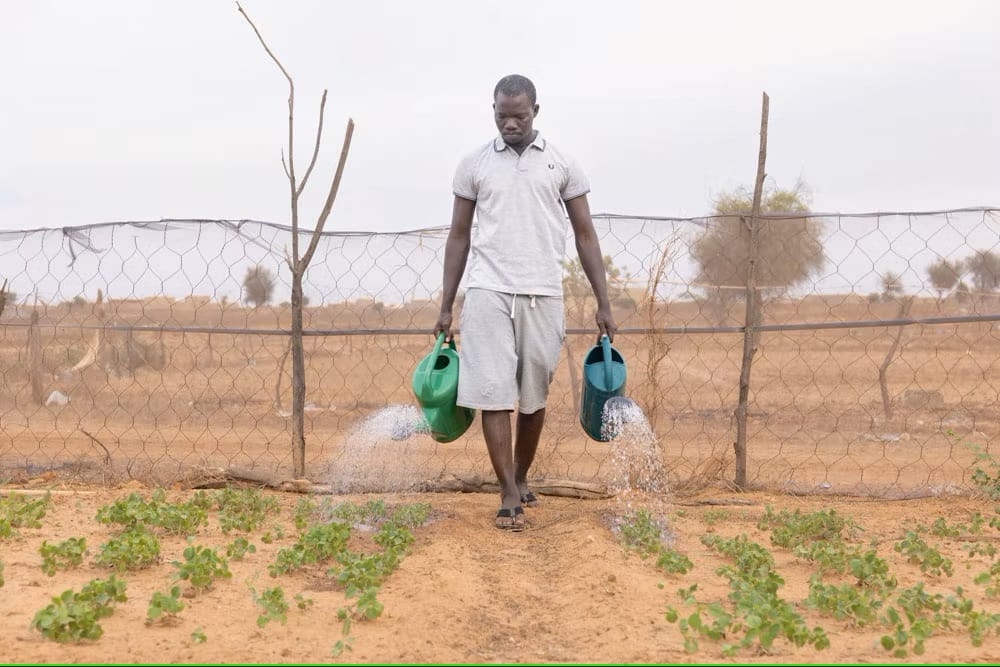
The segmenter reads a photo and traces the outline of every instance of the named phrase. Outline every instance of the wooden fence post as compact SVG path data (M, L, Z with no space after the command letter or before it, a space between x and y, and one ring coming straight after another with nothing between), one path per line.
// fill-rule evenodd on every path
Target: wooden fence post
M735 414L737 429L737 438L734 444L735 462L735 484L738 489L745 489L747 484L747 421L750 374L752 359L756 351L757 335L757 326L759 319L759 297L756 283L757 265L759 254L759 218L765 172L769 104L769 96L764 92L762 96L762 105L760 143L757 170L751 215L749 220L741 216L749 236L749 249L746 282L746 304L742 362L739 383L739 395L738 404Z

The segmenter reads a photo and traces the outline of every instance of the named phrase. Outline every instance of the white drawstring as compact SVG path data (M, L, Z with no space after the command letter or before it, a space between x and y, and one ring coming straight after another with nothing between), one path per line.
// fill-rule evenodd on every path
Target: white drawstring
M512 295L512 305L510 313L510 318L513 319L515 318L516 302L517 294ZM536 302L535 297L536 296L532 295L530 301L530 306L533 310L536 306Z

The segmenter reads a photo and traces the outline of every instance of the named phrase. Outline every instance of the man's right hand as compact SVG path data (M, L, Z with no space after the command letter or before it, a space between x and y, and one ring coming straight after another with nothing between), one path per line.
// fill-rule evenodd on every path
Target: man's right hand
M445 333L445 339L449 341L453 338L452 324L453 320L451 312L444 313L444 312L439 315L438 320L435 325L433 331L435 339L441 331Z

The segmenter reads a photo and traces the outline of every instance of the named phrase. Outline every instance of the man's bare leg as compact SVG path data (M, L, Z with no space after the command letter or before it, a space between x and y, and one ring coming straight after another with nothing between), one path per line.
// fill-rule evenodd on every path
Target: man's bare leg
M515 480L514 460L512 453L512 441L510 411L489 411L483 410L482 415L483 431L492 465L500 486L501 498L501 507L511 510L521 505L520 493Z
M516 436L514 454L514 481L517 487L520 501L534 504L535 500L528 487L527 480L527 474L534 460L545 418L545 407L533 413L529 414L519 413L517 417Z

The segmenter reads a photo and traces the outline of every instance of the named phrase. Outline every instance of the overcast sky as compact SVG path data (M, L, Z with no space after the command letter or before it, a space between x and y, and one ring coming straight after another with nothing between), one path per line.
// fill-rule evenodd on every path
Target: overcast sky
M319 96L329 88L323 153L306 198L303 224L310 227L330 181L348 115L358 124L345 178L328 229L392 231L449 224L452 174L461 155L492 138L491 93L497 78L517 71L536 81L541 109L535 127L581 162L591 178L593 211L678 217L706 214L716 193L754 181L762 90L771 96L768 174L780 186L807 181L816 211L916 210L1000 204L1000 50L997 46L1000 1L675 2L586 1L492 2L343 2L246 0L243 5L295 79L297 92L297 164L304 170L313 141ZM0 86L0 229L67 226L106 221L196 217L289 221L287 188L279 155L287 136L287 84L230 0L31 2L0 0Z

